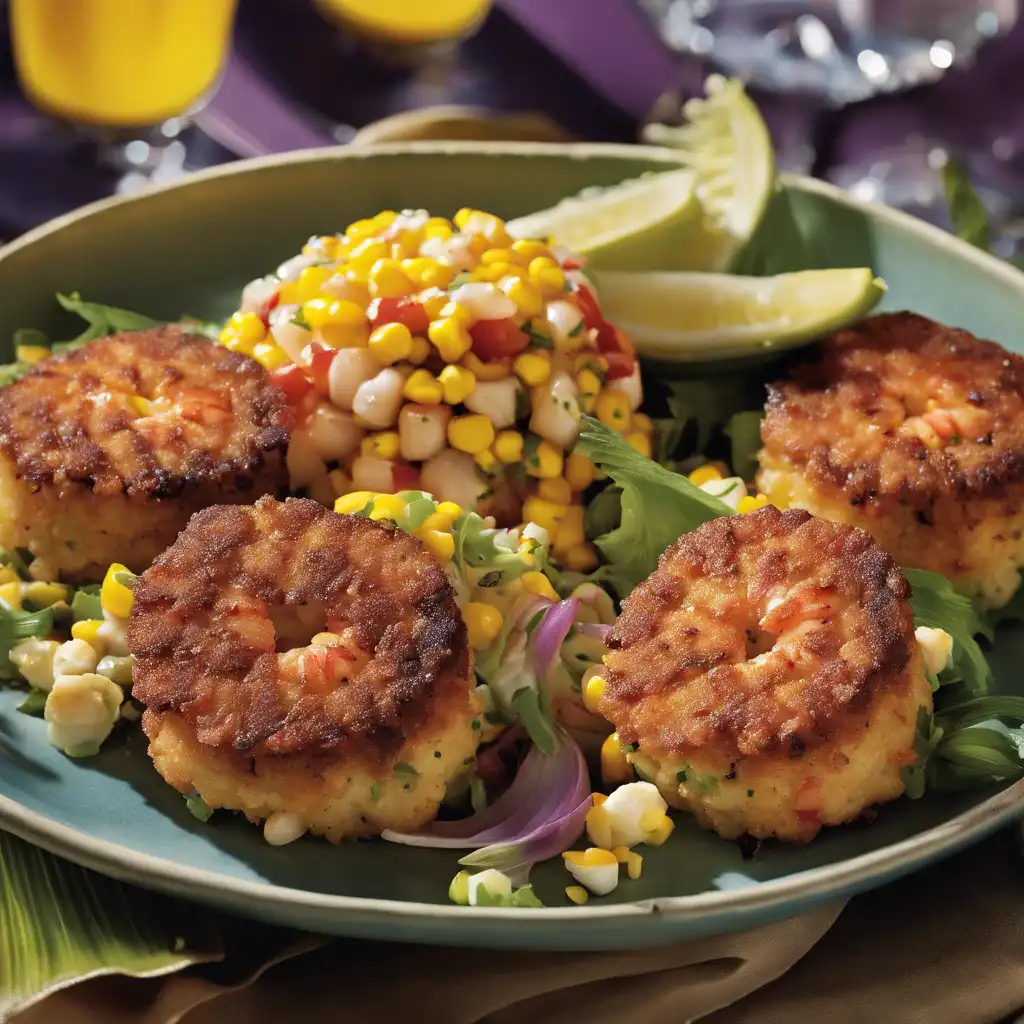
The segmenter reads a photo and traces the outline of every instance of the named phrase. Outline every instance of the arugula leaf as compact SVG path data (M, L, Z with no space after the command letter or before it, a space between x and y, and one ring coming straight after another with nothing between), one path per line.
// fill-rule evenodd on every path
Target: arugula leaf
M958 729L941 740L927 762L926 773L929 788L939 791L955 791L992 783L1013 781L1024 776L1024 763L1022 757L1024 734L1020 728L1012 728L994 719Z
M988 213L982 201L972 186L965 168L961 162L950 158L942 169L942 182L954 231L958 237L985 251L990 251L991 239Z
M949 581L940 575L916 569L901 568L912 589L911 602L916 625L942 629L953 638L952 664L939 675L939 685L962 683L965 695L976 697L986 694L992 681L991 669L975 637L979 635L992 639L991 626L980 617L970 599L956 593Z
M790 191L781 185L776 190L753 236L742 250L730 272L734 274L752 276L769 276L831 265L825 254L819 253L813 237L814 233L802 227L795 213Z
M729 506L695 486L685 477L670 471L635 451L620 435L590 416L584 416L578 449L621 487L621 519L617 528L596 538L595 542L610 564L605 576L615 588L620 598L624 598L655 569L664 550L680 536L707 521L731 513Z
M104 337L114 332L136 330L157 326L159 322L147 316L127 310L98 303L84 301L77 291L68 296L57 293L57 302L66 310L76 314L84 319L88 326L77 336L69 341L53 343L52 349L54 353L70 350L96 338Z
M669 391L666 400L673 418L681 425L680 433L688 427L695 432L693 451L703 452L713 435L716 427L724 427L734 413L750 408L750 380L741 375L729 375L683 380L671 380L666 382ZM758 383L758 396L763 387Z
M737 412L731 417L724 430L731 443L731 453L730 462L734 472L746 481L752 481L758 466L757 455L761 447L761 424L763 417L763 410Z

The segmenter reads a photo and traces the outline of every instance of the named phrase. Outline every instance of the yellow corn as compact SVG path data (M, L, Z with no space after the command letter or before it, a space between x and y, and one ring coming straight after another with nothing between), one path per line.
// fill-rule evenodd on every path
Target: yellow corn
M412 351L412 336L409 330L404 324L393 322L380 326L373 330L369 337L368 348L381 364L389 366L397 362L407 360Z
M446 566L451 560L454 554L454 539L451 533L432 530L421 533L417 531L426 547L432 552L442 566Z
M452 225L447 219L438 217L431 217L424 226L423 231L425 238L438 238L447 239L454 233Z
M505 295L515 303L521 315L528 318L539 317L544 313L544 299L537 287L515 275L510 275L501 280L500 286Z
M552 367L551 358L545 351L525 351L516 358L513 365L514 370L524 384L531 387L541 385L550 378Z
M455 274L455 268L424 257L418 257L403 261L402 268L412 279L422 287L447 288Z
M517 431L511 430L503 430L497 434L493 447L496 456L504 464L513 464L521 461L524 445L523 435Z
M582 411L589 414L594 410L601 387L601 381L597 374L591 369L584 369L577 374L576 382L578 391L578 398Z
M722 479L721 473L712 465L708 464L699 467L691 472L688 476L690 482L699 487L706 483Z
M256 344L252 352L252 357L267 369L271 370L291 361L289 357L274 341L264 341Z
M40 607L49 607L63 601L67 601L70 596L69 588L63 584L39 581L34 581L24 585L22 589L23 598Z
M302 271L297 282L297 294L296 301L304 303L318 297L326 283L336 272L333 267L323 266L309 266Z
M587 834L590 840L595 846L605 849L611 849L613 832L610 818L602 805L596 801L597 794L595 794L595 802L587 813L585 821Z
M567 550L586 541L583 505L569 505L563 517L552 543L560 550Z
M335 259L341 241L338 236L325 236L327 235L313 238L303 246L302 251L304 255L315 255L323 257L325 259Z
M579 453L573 452L565 459L565 476L573 491L578 492L585 490L594 481L596 474L594 465L587 457Z
M737 506L738 513L745 514L756 511L764 507L769 503L767 497L761 493L755 496L745 496L739 499Z
M429 516L416 531L416 536L433 531L439 531L443 532L451 530L455 521L461 513L461 508L453 503L447 502L438 506L436 511ZM452 506L459 510L453 514L443 509L445 505Z
M128 398L128 405L140 416L145 417L151 415L152 411L152 402L142 396L136 395L130 395Z
M379 234L391 226L394 222L398 215L396 211L392 210L384 210L376 214L372 219L373 229L375 234Z
M344 238L355 241L364 239L374 234L376 230L372 219L367 218L359 220L348 225L344 232Z
M315 298L304 303L302 307L303 317L314 331L328 326L361 327L366 325L366 311L355 303L350 301L326 298Z
M632 430L625 434L624 438L627 442L634 450L650 459L653 451L650 436L642 431L636 430Z
M506 378L510 374L509 362L501 360L485 363L471 351L467 351L461 361L466 368L472 371L478 381L490 382Z
M620 740L617 732L613 732L603 742L600 751L601 777L605 783L624 783L633 780L633 771L622 750Z
M628 857L630 851L628 847L624 846L616 846L611 851L619 864L626 864Z
M113 616L126 619L130 616L134 599L133 591L118 581L115 577L118 573L129 572L125 565L118 563L113 563L108 569L101 587L100 599L103 610Z
M413 365L420 366L426 361L430 354L430 345L426 338L417 335L412 337L411 347L408 359Z
M504 263L517 263L520 259L519 255L513 250L509 248L492 248L487 250L481 255L480 260L481 264L485 265L490 265Z
M543 479L562 475L564 461L562 451L548 440L542 440L537 447L534 459L529 460L526 468L529 475Z
M532 522L545 529L551 534L555 533L567 511L568 505L553 502L538 496L530 496L523 502L523 514L524 522Z
M635 880L640 878L642 871L643 857L639 854L632 851L628 851L626 860L627 872L629 878Z
M541 241L529 239L516 240L511 247L512 252L518 257L517 261L527 266L534 258L550 256L550 249Z
M584 543L578 543L567 548L560 553L560 560L567 570L578 572L588 572L596 568L598 561L597 554L591 545Z
M392 259L380 259L371 266L368 278L371 296L379 298L384 297L399 297L407 295L416 288L414 282L403 272L399 263Z
M298 302L298 286L297 282L282 282L279 287L278 292L278 300L280 305L290 305Z
M253 344L263 339L266 335L266 329L262 321L256 314L236 312L230 319L220 335L220 340L224 343L229 335L245 343Z
M403 262L408 258L415 257L419 251L421 238L419 233L410 228L403 228L389 235L390 246L392 259Z
M653 421L648 415L634 411L632 419L632 424L633 428L649 435L653 434L654 426Z
M476 389L476 376L472 371L457 365L449 365L444 368L437 378L443 388L443 400L450 405L456 405L462 402Z
M563 852L563 861L579 866L608 866L619 863L613 851L600 847L591 847L583 851L572 850Z
M599 706L600 702L607 687L607 682L602 676L593 676L586 683L583 690L583 703L586 710L594 714L600 714Z
M539 481L537 492L542 498L559 504L568 506L572 498L572 488L567 479L563 477L553 477Z
M476 453L473 457L476 464L482 472L488 475L495 475L498 471L500 464L492 450L489 448Z
M103 620L81 620L72 624L71 633L72 638L83 640L95 648L100 649L102 642L99 636L99 628L104 625Z
M563 271L556 261L546 256L539 256L530 261L528 269L528 276L530 281L544 296L549 297L561 294L564 290L566 278Z
M38 363L49 356L51 351L47 346L39 345L31 345L21 344L16 347L15 355L17 361L31 365Z
M570 901L577 905L587 904L589 897L588 891L584 887L577 885L572 885L565 888L565 895Z
M455 320L465 326L468 327L475 323L476 318L467 306L461 305L453 301L448 301L441 309L439 315L442 318L450 318Z
M339 497L334 504L334 511L338 514L352 514L361 511L370 501L375 499L376 493L368 491L354 491Z
M395 520L398 516L407 506L407 502L393 494L379 494L374 498L373 507L368 518L378 521L385 519Z
M467 627L468 639L471 647L478 650L490 646L498 636L502 628L503 617L500 611L492 606L481 602L471 602L464 607L463 616Z
M460 208L453 217L453 222L456 228L461 231L471 219L475 212L472 208Z
M606 388L600 393L595 406L595 412L598 419L606 425L620 432L624 433L629 429L631 416L631 412L628 398L623 392L616 389Z
M362 440L360 448L361 454L371 456L390 461L397 458L399 454L400 443L398 433L394 431L385 431L368 435Z
M674 822L666 815L664 815L659 825L652 831L645 833L643 841L646 844L652 846L661 846L667 841L674 829Z
M403 391L404 397L415 403L429 405L435 405L441 402L443 395L443 388L437 379L428 371L424 369L417 369L412 372L404 384Z
M537 596L546 598L552 601L558 601L559 597L546 575L539 571L532 571L524 574L521 578L523 588L528 592Z
M433 321L428 327L428 336L446 363L455 363L468 353L472 344L472 339L465 325L454 318L449 316Z
M14 582L18 582L19 578L17 574L10 566L0 565L0 584Z
M12 609L21 609L22 605L21 585L20 582L9 582L0 585L0 601Z
M429 290L421 293L419 300L430 320L435 320L442 316L441 311L447 307L448 303L447 293L439 290L431 294Z
M495 439L494 426L486 416L477 414L454 417L449 423L447 429L447 439L452 448L471 454L475 454L491 446Z
M371 238L367 238L356 246L349 255L347 275L360 283L367 284L372 267L380 260L389 256L390 251L387 245Z

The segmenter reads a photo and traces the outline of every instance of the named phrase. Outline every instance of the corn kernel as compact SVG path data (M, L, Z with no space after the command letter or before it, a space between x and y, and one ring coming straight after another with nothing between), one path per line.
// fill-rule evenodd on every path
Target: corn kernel
M594 482L596 475L595 467L588 457L576 452L571 452L565 461L565 476L573 491L580 492L584 490Z
M588 680L583 689L583 702L585 709L593 714L600 714L600 702L607 687L607 682L602 676L593 676Z
M557 504L568 506L572 498L572 489L568 481L563 477L553 477L539 481L537 492L542 498Z
M688 476L690 482L699 487L706 483L722 479L722 476L718 469L709 464L700 466L691 472Z
M577 905L587 904L589 897L588 891L584 887L576 885L572 885L565 888L565 895L570 901Z
M652 831L645 833L643 842L648 845L657 847L662 845L668 840L674 829L674 822L666 815L664 815L659 825Z
M633 777L632 767L622 751L621 744L618 733L613 731L603 742L600 751L601 776L604 783L623 783L631 781Z
M9 582L0 585L0 601L12 609L21 609L22 605L21 585L20 582Z
M501 631L503 623L503 617L500 611L492 606L481 602L471 602L464 607L463 616L467 627L468 639L471 647L478 650L488 647L492 644Z
M269 371L291 361L286 352L275 343L270 341L256 343L252 352L252 357Z
M493 447L496 456L504 465L513 464L521 461L524 447L524 439L522 434L514 430L502 430L496 437Z
M603 804L607 800L607 796L608 795L596 792L592 794L592 802L593 806L599 806Z
M523 263L528 266L531 261L536 258L550 256L550 249L542 242L537 240L527 239L515 241L511 247L512 252L518 257L518 261Z
M395 520L407 506L407 502L393 494L378 494L373 501L373 507L368 518L378 521L385 519Z
M473 216L476 211L470 208L460 208L453 217L453 222L456 228L461 231L467 224Z
M389 247L384 243L368 238L355 247L349 255L348 272L360 283L368 283L371 268L380 260L389 256Z
M590 840L595 846L605 849L611 849L613 833L610 817L602 805L595 800L594 804L587 813L585 821L587 834Z
M651 442L650 436L638 430L632 430L624 435L624 439L634 450L648 458L652 457L653 450Z
M496 263L487 266L481 265L475 268L471 273L471 280L492 283L497 283L511 271L515 269L511 264L505 263Z
M574 546L586 542L584 521L585 513L583 505L569 505L562 519L553 542L559 550L566 550Z
M521 315L532 318L542 316L545 306L543 297L538 289L533 285L516 276L510 276L501 282L501 289L508 298L515 302Z
M331 349L354 348L365 348L368 344L370 332L367 325L355 326L336 324L328 324L317 331L316 339Z
M421 539L425 545L437 559L442 566L446 566L451 560L454 554L455 544L451 533L432 530L422 534Z
M260 341L266 336L267 330L262 320L254 313L246 313L236 312L230 319L225 330L233 330L236 335L245 341L254 343Z
M631 412L628 396L618 389L605 388L598 397L595 407L596 416L604 424L622 433L626 432L630 428Z
M560 560L566 568L571 571L584 573L592 571L598 565L598 559L595 550L590 544L580 543L569 547L560 553Z
M541 385L550 377L552 369L551 357L545 351L525 351L516 358L513 365L514 370L524 384L531 387Z
M454 502L441 502L433 513L424 521L416 532L416 536L431 531L450 531L454 523L462 514L462 508Z
M382 210L372 218L373 230L375 234L379 234L391 226L394 222L398 215L396 211L390 210Z
M446 239L451 237L454 232L452 225L447 219L438 217L431 217L424 226L423 231L425 238L437 238Z
M443 395L443 388L436 378L428 371L424 369L417 369L412 372L406 381L403 388L403 395L411 402L428 405L435 405L441 402Z
M31 345L21 344L16 347L15 355L17 361L30 365L34 365L46 358L51 354L51 350L47 346L41 345Z
M0 584L12 582L18 582L19 578L17 574L10 566L4 565L0 565Z
M339 497L334 504L334 511L338 514L352 514L361 511L370 501L374 500L376 496L374 492L366 491L354 491Z
M643 857L639 854L632 851L628 851L626 860L627 872L629 878L635 880L641 877L642 871Z
M630 850L625 846L615 846L611 851L619 864L626 864Z
M435 320L441 317L441 311L446 308L449 302L446 292L439 291L433 294L428 291L424 291L420 295L418 300L426 312L430 320Z
M415 284L402 270L398 262L392 259L380 259L373 264L368 275L368 280L371 296L378 298L399 297L407 295L414 290Z
M472 371L458 365L449 365L443 369L437 377L443 388L443 400L450 405L455 405L464 401L476 389L476 376Z
M325 266L309 266L302 271L297 282L297 299L298 303L304 303L318 297L326 283L336 272L333 267Z
M279 285L278 292L278 301L280 305L291 305L298 302L298 286L297 282L283 282Z
M601 381L597 374L591 369L584 369L577 374L576 383L578 391L577 397L582 411L588 414L593 412L601 389Z
M490 382L503 379L509 376L511 368L511 360L497 360L485 363L470 350L463 357L461 361L466 368L473 372L478 381Z
M351 240L362 240L373 235L376 230L372 219L368 218L359 220L348 225L344 232L344 238Z
M22 589L23 597L38 607L49 607L63 601L68 601L70 597L69 588L65 585L57 583L38 581L33 581L24 585Z
M152 415L152 402L142 396L136 395L130 395L128 398L128 404L139 416L144 417Z
M72 624L71 633L72 638L82 640L99 650L104 646L98 630L104 625L104 620L81 620Z
M524 522L532 522L546 530L551 534L556 533L562 519L567 512L568 506L564 504L558 504L537 496L530 496L523 502L523 514Z
M391 247L391 255L393 259L400 260L413 257L418 253L420 245L420 237L417 232L409 228L404 228L390 234L388 239Z
M222 332L220 344L228 350L242 354L251 356L256 343L246 341L238 336Z
M371 456L390 461L398 458L400 445L398 432L393 431L386 431L372 434L363 438L360 448L361 454Z
M407 360L418 367L426 361L430 354L430 345L426 338L418 335L412 337L411 349Z
M352 482L348 474L343 470L339 468L331 471L327 476L333 489L334 497L338 497L348 492Z
M471 326L477 319L468 307L453 301L448 301L442 308L439 314L440 318L449 318L453 319L467 327Z
M557 602L559 597L548 578L544 573L537 571L526 572L521 578L522 587L529 593Z
M404 324L393 322L382 325L373 330L369 337L368 346L370 351L382 365L388 366L407 359L412 352L412 336L408 328Z
M100 596L103 610L118 618L128 618L131 613L134 597L132 590L124 585L115 578L118 574L130 572L127 567L119 563L114 563L109 567L102 584Z
M324 298L315 298L304 303L302 307L303 316L311 329L316 330L329 326L360 327L366 325L366 311L352 301Z
M747 514L758 510L764 507L769 503L767 497L761 493L755 496L745 496L739 499L737 506L737 512L741 514Z
M468 353L473 343L466 326L450 316L433 321L428 327L428 336L446 363L455 363Z
M550 297L563 293L566 280L564 272L556 261L546 256L540 256L531 260L528 269L528 276L531 284L538 289L543 296Z
M634 412L632 418L632 425L635 430L639 430L648 435L653 434L654 428L654 423L650 416L638 412Z
M476 464L483 473L489 476L495 475L498 471L500 464L492 450L489 448L477 453L473 457Z
M448 442L453 448L471 454L475 454L491 446L496 438L493 424L485 415L473 414L453 418L449 423L447 429Z
M660 826L665 815L664 811L660 809L651 807L642 812L638 823L641 831L646 832L654 831Z
M562 451L548 440L541 440L537 446L535 456L527 461L527 474L542 479L561 476L564 462Z

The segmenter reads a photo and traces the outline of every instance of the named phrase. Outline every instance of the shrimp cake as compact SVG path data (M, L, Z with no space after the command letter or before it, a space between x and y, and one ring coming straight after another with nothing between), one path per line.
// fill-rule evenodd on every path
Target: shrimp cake
M100 580L110 563L120 562L139 573L172 542L194 512L213 503L248 502L288 484L284 455L289 439L292 413L283 394L269 384L264 369L254 360L171 326L111 335L39 363L23 378L0 391L0 546L27 549L34 555L33 576L82 583Z
M990 609L1003 606L1018 588L1024 556L1024 360L994 343L908 312L875 316L824 341L820 361L797 368L790 379L771 385L763 423L758 486L779 507L799 507L829 518L863 527L904 565L945 575L960 591Z
M308 499L264 499L251 506L214 506L196 514L175 542L137 582L127 641L135 661L133 696L145 706L142 721L155 767L168 783L185 795L198 794L211 807L238 810L255 823L277 813L296 817L307 830L332 840L418 828L435 817L448 783L474 756L480 733L480 711L467 632L446 573L421 542L389 524L337 514Z
M746 834L805 843L823 827L854 820L870 806L899 797L905 789L900 770L917 762L913 747L919 710L933 707L923 653L916 639L908 585L895 563L865 531L792 510L782 512L769 505L751 514L715 519L680 539L664 553L656 571L630 595L609 638L605 692L599 709L615 726L621 741L634 747L627 756L642 775L650 777L670 805L691 811L701 824L730 839Z

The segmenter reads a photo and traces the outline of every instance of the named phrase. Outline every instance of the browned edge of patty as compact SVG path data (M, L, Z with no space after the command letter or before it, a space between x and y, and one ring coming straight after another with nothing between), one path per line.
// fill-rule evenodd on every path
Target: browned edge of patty
M153 713L176 712L193 726L202 742L255 764L258 757L296 754L353 757L379 763L395 753L408 739L425 735L450 709L467 707L471 661L466 629L447 575L422 543L392 525L332 512L313 500L289 498L281 502L265 496L252 506L216 506L197 512L175 542L139 580L127 639L135 660L133 695ZM215 605L228 586L272 605L324 602L328 617L340 616L353 626L360 646L374 654L368 666L326 694L306 689L298 702L287 708L277 685L277 655L257 649L231 627L231 614Z
M105 491L112 489L143 498L177 498L185 489L232 483L245 490L250 478L265 466L268 453L286 451L294 415L283 392L269 384L264 370L256 361L173 325L115 334L41 361L21 379L0 390L0 449L14 462L19 477L36 488L56 482L77 484L90 488L102 483ZM236 416L230 437L240 450L231 454L190 451L180 473L163 467L151 442L135 431L130 448L142 467L127 478L117 472L104 448L107 438L90 436L83 425L81 408L69 407L67 382L75 378L88 393L101 393L112 378L137 388L145 382L164 381L182 387L209 387L232 394ZM131 429L128 416L114 416L106 426L108 434ZM55 451L62 454L56 466L52 460Z
M919 507L942 497L1004 498L1008 489L1024 482L1024 359L992 341L980 340L966 330L948 327L911 312L877 314L822 341L819 360L796 366L789 379L769 384L762 433L764 447L853 505L891 496ZM988 429L977 437L964 437L942 449L931 449L918 438L888 435L874 458L845 462L836 450L837 419L845 409L857 413L860 429L869 429L879 396L897 389L897 382L886 379L884 360L902 352L919 359L923 374L936 375L953 383L964 394L966 403L984 409L992 418ZM897 479L883 479L880 469L884 454L887 463L902 467ZM883 366L870 371L854 366L862 357L880 356Z
M695 716L710 723L709 743L730 757L783 754L794 757L839 736L856 734L866 727L867 712L875 695L887 689L907 687L914 628L909 585L896 564L864 530L813 517L800 509L781 512L770 505L751 514L718 518L679 538L661 557L658 569L628 597L608 641L606 709L624 742L642 742L648 725L678 754L694 749L664 720L645 722L644 698L682 686L697 688ZM701 577L735 584L737 578L755 600L776 586L811 581L840 596L847 617L836 616L811 632L803 641L821 660L805 683L800 709L809 712L810 727L793 728L795 713L774 701L770 679L761 691L745 688L734 664L746 660L746 653L722 640L734 634L736 622L717 628L684 610L692 585ZM853 665L838 656L842 641L856 635L866 640L868 655ZM755 614L741 628L756 628Z

